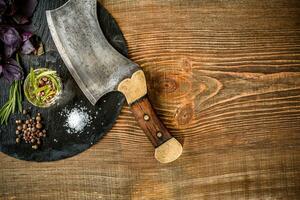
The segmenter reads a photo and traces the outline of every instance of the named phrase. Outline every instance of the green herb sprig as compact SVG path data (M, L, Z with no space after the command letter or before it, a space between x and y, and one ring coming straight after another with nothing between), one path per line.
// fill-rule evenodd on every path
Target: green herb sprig
M9 98L8 100L0 110L0 123L3 124L7 125L8 119L11 114L15 113L15 112L17 109L20 113L22 110L22 90L21 88L22 84L22 80L16 80L11 84L9 92Z
M12 84L10 85L9 94L9 98L8 100L3 106L0 110L0 124L4 124L7 125L8 121L8 119L12 113L13 114L17 109L20 113L22 110L22 85L23 81L22 79L20 80L14 80ZM17 54L16 54L16 60L20 67L19 55Z

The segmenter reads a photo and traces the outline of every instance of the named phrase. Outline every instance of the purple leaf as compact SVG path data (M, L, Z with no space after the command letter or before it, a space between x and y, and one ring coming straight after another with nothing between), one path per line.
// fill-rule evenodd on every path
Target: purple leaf
M5 58L10 58L17 49L12 46L5 46L4 49L4 54Z
M34 50L35 52L35 49L30 40L26 40L23 44L21 48L21 53L23 54L27 54L25 55L32 53Z
M0 28L0 39L4 44L5 49L4 51L6 58L7 58L11 57L14 52L20 47L22 41L20 36L18 32L17 32L15 28L11 27Z
M25 32L21 34L22 40L24 42L21 48L21 53L24 54L29 54L33 52L34 50L35 52L35 48L31 41L29 39L34 35L30 32Z
M8 59L6 63L2 66L2 70L3 76L7 81L11 83L15 80L19 80L23 78L23 74L22 69L21 69L16 61L12 59Z
M2 65L0 65L0 76L1 76L3 69Z
M30 39L33 35L31 32L23 32L21 35L23 43L24 42Z
M21 39L19 34L15 28L11 27L5 27L0 29L0 38L4 43L5 45L9 45L11 46L21 42Z

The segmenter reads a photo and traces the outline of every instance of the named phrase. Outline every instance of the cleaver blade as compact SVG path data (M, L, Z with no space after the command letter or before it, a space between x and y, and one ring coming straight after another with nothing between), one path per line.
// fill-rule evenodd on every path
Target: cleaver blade
M95 105L100 98L108 92L117 91L123 93L136 119L148 138L155 148L155 158L162 163L167 163L175 160L182 154L182 146L167 130L156 115L147 97L147 89L145 76L141 68L135 63L121 54L109 44L102 31L97 18L97 0L69 0L62 6L53 10L46 11L47 22L54 42L64 62L72 76L80 88L91 103Z

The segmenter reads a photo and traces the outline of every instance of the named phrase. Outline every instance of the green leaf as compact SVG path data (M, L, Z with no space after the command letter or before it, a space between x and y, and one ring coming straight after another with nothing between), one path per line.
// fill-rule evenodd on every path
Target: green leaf
M37 89L32 92L35 93L37 95L42 91L43 91L49 88L50 86L49 85L45 85L45 86L37 88Z
M56 71L52 71L48 70L50 71L45 71L40 73L36 78L37 79L41 78L42 77L51 75L56 74Z

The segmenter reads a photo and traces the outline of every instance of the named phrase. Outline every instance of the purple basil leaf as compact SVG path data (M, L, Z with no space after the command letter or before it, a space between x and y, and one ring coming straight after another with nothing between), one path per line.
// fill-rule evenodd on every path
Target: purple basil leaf
M21 35L23 43L24 42L30 39L33 35L31 32L23 32Z
M15 28L11 27L7 27L5 28L1 28L0 31L0 39L4 44L5 51L4 51L6 58L12 57L11 56L20 46L22 41L20 36L18 32L17 32Z
M5 45L14 46L21 43L21 38L19 34L15 28L11 27L3 27L5 28L0 28L0 38L3 42Z
M15 47L11 46L5 46L4 49L4 55L6 59L11 57L17 49Z
M22 69L21 69L16 61L12 59L8 59L6 63L3 65L2 70L3 76L7 81L11 83L15 80L19 80L23 78L23 74Z
M21 53L23 54L27 54L25 55L32 53L35 49L30 40L28 40L24 42L22 47L21 48Z
M1 64L0 66L0 77L1 75L3 70L3 66Z

